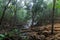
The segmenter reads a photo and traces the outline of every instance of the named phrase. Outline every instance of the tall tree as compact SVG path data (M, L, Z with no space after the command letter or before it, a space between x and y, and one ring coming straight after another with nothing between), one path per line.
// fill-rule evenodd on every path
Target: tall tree
M34 22L37 17L38 14L39 16L39 20L37 24L39 24L39 25L43 23L40 21L42 21L40 17L42 14L40 16L40 13L44 13L43 12L47 5L45 4L44 0L33 0L34 6L33 4L32 11L32 26Z
M51 34L55 33L54 32L54 19L55 7L56 0L53 0L53 4L52 15L52 23Z
M0 22L0 26L1 24L5 14L5 12L8 6L11 1L12 0L9 0L9 1L5 7L4 8L2 15Z

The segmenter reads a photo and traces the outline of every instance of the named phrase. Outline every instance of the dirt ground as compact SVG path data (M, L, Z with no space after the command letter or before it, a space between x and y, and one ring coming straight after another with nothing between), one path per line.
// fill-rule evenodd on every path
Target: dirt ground
M35 39L36 38L36 40L60 40L60 23L56 23L56 24L54 24L54 34L51 34L51 24L48 25L45 25L45 26L33 27L26 30L23 30L23 32L27 32L30 39L32 38L32 39ZM30 38L30 37L32 37Z

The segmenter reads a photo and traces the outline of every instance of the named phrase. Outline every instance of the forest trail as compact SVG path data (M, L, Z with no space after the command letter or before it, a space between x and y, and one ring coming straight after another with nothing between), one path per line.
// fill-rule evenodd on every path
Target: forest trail
M54 23L54 31L56 32L60 32L60 23L56 23L55 25ZM47 25L47 29L50 30L51 30L51 25Z
M58 32L60 32L60 24L55 24L54 26L54 30Z
M51 24L48 24L48 25L36 27L32 27L28 29L21 31L24 33L25 32L29 34L30 35L37 35L38 32L39 34L41 30L43 33L45 32L49 34L51 33ZM55 25L54 23L54 33L58 33L56 34L60 33L60 23L56 23Z
M59 39L60 40L60 23L56 23L55 25L54 23L54 35L51 35L51 24L43 26L36 27L32 27L26 30L23 31L27 33L29 37L32 36L33 37L34 36L38 39L40 39L38 38L44 35L47 36L46 39L47 40L55 39ZM44 37L42 37L42 38L43 38Z
M36 30L41 30L50 31L51 33L51 24L49 24L47 25L35 27L31 27L28 29L23 31L28 31L28 32L33 30L38 31ZM54 32L60 32L60 23L55 23L54 26Z
M42 26L35 26L37 27L33 26L35 27L31 27L28 29L19 30L23 33L28 33L26 34L28 37L32 37L30 36L34 37L35 35L35 38L40 39L40 36L43 40L44 36L46 40L47 40L51 39L49 40L53 39L59 39L60 40L60 23L55 23L54 26L54 35L51 35L51 24L46 25ZM4 30L3 32L5 32ZM8 29L7 28L7 30L8 30Z

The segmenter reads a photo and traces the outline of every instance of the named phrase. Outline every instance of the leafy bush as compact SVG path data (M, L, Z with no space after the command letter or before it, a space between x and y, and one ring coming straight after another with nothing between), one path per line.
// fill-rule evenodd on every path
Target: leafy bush
M19 38L18 39L28 40L27 36L23 38L22 35L22 34L18 29L14 29L9 32L5 32L7 33L0 34L0 40L10 39L14 39L12 40L16 39ZM17 37L17 38L13 38L16 37Z

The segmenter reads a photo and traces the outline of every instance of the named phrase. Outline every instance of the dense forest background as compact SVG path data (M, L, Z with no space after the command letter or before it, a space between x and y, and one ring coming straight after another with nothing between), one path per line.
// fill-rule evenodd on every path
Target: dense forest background
M17 31L21 29L27 29L31 27L34 27L37 26L38 27L38 26L44 26L44 25L52 24L52 20L54 20L54 23L60 23L60 0L56 0L56 2L55 2L55 6L54 6L55 7L55 10L54 10L54 16L53 19L52 19L52 15L53 15L53 0L0 0L0 30L2 31L0 33L5 33L5 32L9 32L14 29L14 31ZM19 29L17 30L17 29ZM1 34L1 35L3 35Z

